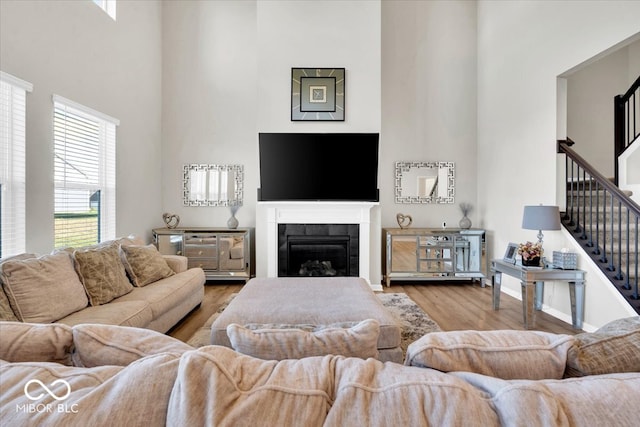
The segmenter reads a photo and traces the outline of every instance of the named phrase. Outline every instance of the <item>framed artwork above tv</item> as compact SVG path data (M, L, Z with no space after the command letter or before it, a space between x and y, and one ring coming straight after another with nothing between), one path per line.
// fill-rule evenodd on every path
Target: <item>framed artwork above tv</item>
M291 81L291 121L345 121L345 68L292 68Z

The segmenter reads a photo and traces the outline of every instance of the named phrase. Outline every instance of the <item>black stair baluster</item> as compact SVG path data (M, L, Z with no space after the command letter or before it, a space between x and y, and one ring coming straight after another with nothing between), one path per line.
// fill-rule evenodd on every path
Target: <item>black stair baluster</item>
M610 239L610 261L607 270L611 271L615 271L614 260L615 256L614 255L614 216L614 199L612 193L610 197L611 202L610 221L610 226L611 224L610 231L611 236ZM606 238L605 243L606 245Z
M575 180L574 167L575 163L572 159L571 164L571 190L570 207L568 211L569 213L569 221L568 226L572 226L575 225L574 222L574 218L573 214L574 210L575 186Z
M588 242L584 245L587 247L594 247L593 238L593 182L593 178L589 173L589 202L590 206L589 213L589 225Z
M623 280L622 267L622 205L620 201L618 201L618 241L617 264L617 274L613 277L617 280Z
M582 169L582 183L581 187L582 211L581 231L580 240L587 240L586 229L586 183L587 185L586 177L586 173L585 169Z
M600 262L604 263L608 262L606 254L607 253L606 248L607 226L607 200L606 198L607 190L603 188L603 219L602 224L603 234L602 232L603 240L602 247L603 249L601 255Z
M622 287L623 289L627 290L631 290L630 277L630 237L630 213L628 207L627 209L626 233L626 279L626 280Z

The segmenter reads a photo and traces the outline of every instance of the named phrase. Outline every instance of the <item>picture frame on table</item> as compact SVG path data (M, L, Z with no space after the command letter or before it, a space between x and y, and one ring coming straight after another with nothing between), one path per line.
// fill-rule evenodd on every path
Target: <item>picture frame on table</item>
M345 68L292 68L291 81L291 121L345 121Z
M518 249L518 245L519 244L510 242L507 247L503 258L503 261L513 264L517 263L516 262L516 257Z

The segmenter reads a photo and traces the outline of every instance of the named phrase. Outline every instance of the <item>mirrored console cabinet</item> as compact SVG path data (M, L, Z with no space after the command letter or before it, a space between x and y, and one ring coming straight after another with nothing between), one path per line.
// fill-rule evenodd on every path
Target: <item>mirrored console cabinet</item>
M152 230L154 242L160 253L170 255L182 255L188 257L188 268L197 267L204 269L206 280L249 280L252 274L251 245L251 229L199 228L158 228Z
M484 230L477 229L385 228L383 232L383 246L384 250L383 273L386 285L390 286L392 280L480 280L483 287L486 269L484 253Z

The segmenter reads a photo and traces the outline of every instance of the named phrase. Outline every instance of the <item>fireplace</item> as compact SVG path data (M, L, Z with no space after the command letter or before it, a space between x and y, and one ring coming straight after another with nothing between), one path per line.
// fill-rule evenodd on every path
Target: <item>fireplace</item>
M371 286L374 291L382 291L379 273L381 269L380 236L381 229L379 216L378 203L370 202L258 202L256 209L256 220L255 241L256 277L278 277L279 257L279 226L283 224L356 224L358 228L358 276L366 280ZM356 254L352 251L349 256L354 258ZM355 274L352 269L349 274ZM373 276L374 283L370 283Z
M359 277L359 224L278 224L278 277L305 276L344 276Z

